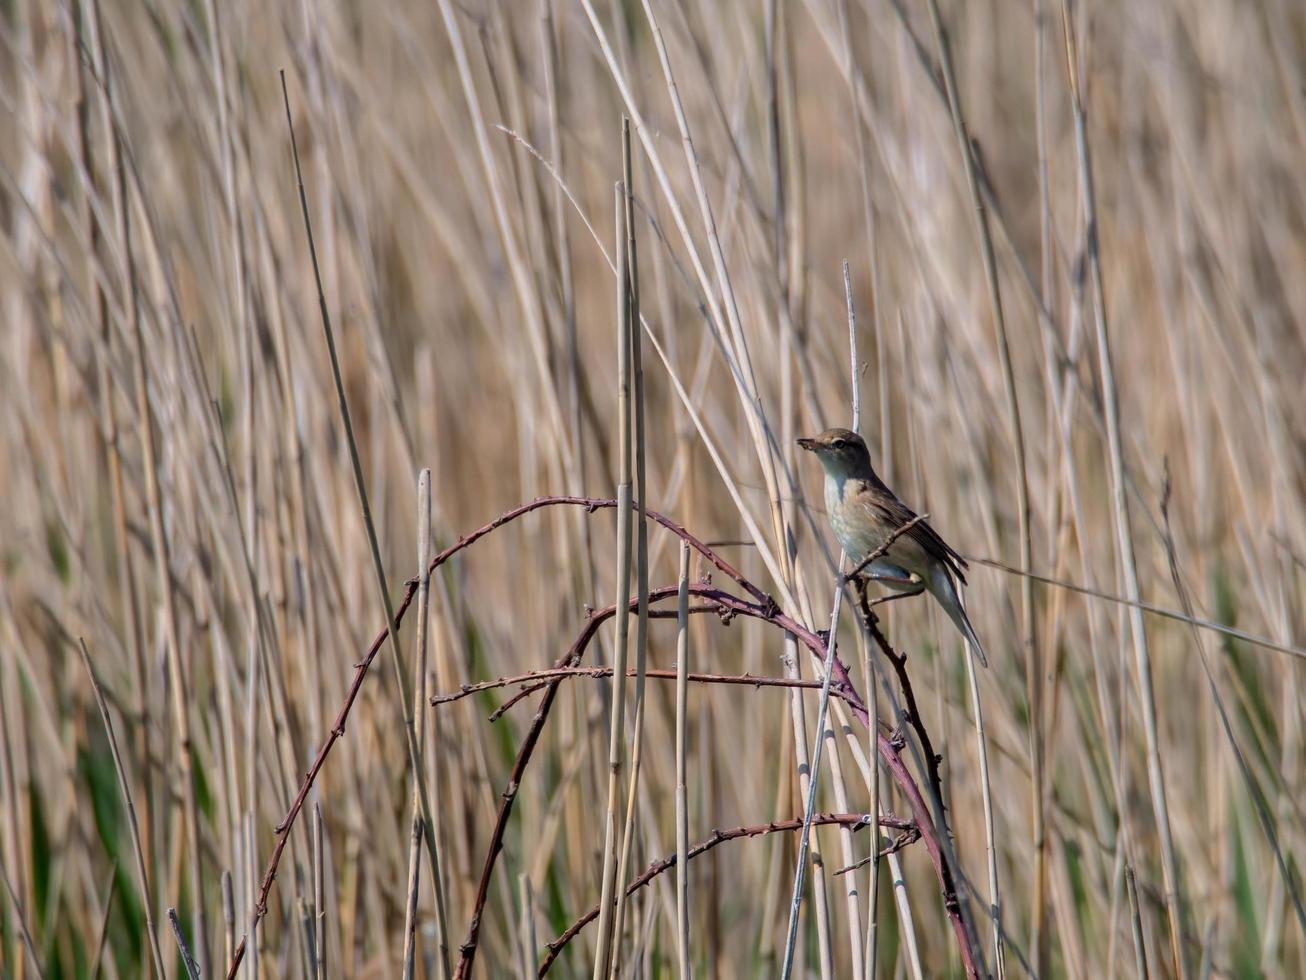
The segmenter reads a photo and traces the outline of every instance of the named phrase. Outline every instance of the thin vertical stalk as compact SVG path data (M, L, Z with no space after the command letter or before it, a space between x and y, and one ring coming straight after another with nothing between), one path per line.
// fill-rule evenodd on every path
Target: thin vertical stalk
M245 911L249 930L246 942L248 952L246 973L249 980L258 980L260 968L258 896L258 867L254 828L255 816L258 811L258 793L260 785L257 766L258 749L257 730L257 714L259 702L260 678L259 660L251 647L246 680L247 697L245 711L247 800L240 831L244 869L244 887L242 891L248 903Z
M111 719L100 685L96 678L85 642L79 638L79 646L111 748L115 769L127 812L136 864L154 975L161 980L165 980L166 975L153 916L153 900L146 868L146 862L136 810Z
M417 541L418 572L416 656L415 660L413 704L420 765L426 765L421 751L425 748L426 687L430 582L429 557L431 537L431 470L423 468L418 476ZM404 941L403 976L407 980L414 976L416 945L416 922L420 875L420 862L423 832L422 817L415 779L411 832L409 872ZM446 908L439 856L437 851L431 855L433 881L432 885L436 906L441 975L447 980L450 976Z
M633 385L633 432L635 471L635 499L639 520L635 535L635 566L637 599L635 704L627 804L617 878L620 883L627 880L635 823L635 809L642 756L647 658L648 599L648 548L645 420L638 266L635 231L630 122L627 116L622 123L625 241L618 245L626 250L630 361ZM623 931L626 893L624 888L617 890L613 953L611 971L615 979L621 961L619 939Z
M851 429L860 432L861 418L860 368L856 313L849 263L844 260L842 268L847 317L851 411ZM849 915L848 936L850 947L850 976L855 980L865 977L865 949L856 874L851 872L844 876L845 897ZM856 863L851 830L842 826L838 831L844 850L844 865L849 868ZM878 824L874 824L872 835L872 855L878 854ZM875 759L874 731L872 727L869 758ZM837 780L835 784L836 798L846 795ZM839 807L844 810L846 800L840 800ZM838 762L837 754L831 758L832 764ZM847 557L841 554L841 563ZM871 813L877 812L872 805Z
M1085 107L1080 87L1078 46L1070 0L1063 0L1063 20L1068 79L1070 85L1088 260L1107 438L1107 450L1118 556L1124 577L1125 597L1130 602L1129 619L1138 677L1138 693L1146 742L1149 786L1158 831L1171 950L1176 975L1182 980L1186 975L1181 932L1180 883L1165 788L1149 649L1140 603L1141 594L1128 505L1118 394L1111 351L1099 247L1095 196Z
M953 61L936 0L929 0L930 15L936 38L946 94L959 147L971 203L975 211L978 234L1006 394L1013 447L1013 461L1017 471L1017 499L1021 572L1029 572L1032 562L1029 495L1024 434L988 214L979 185L975 157L962 110ZM1025 653L1027 695L1029 699L1032 790L1032 817L1037 841L1042 841L1042 812L1041 667L1034 637L1032 578L1021 575L1021 643ZM999 979L1006 977L1000 897L991 820L986 823L990 887L990 909L996 969ZM1039 846L1035 855L1035 880L1044 879L1044 848ZM981 716L975 713L983 769L987 771ZM981 772L985 796L990 794L986 771Z
M313 883L315 916L314 933L316 948L315 962L317 973L315 980L324 980L327 975L326 956L325 865L324 832L322 809L319 803L315 803L313 809L312 842L314 877Z
M881 813L882 805L878 758L873 734L879 730L879 710L876 669L869 642L862 641L862 648L867 706L869 714L868 729L871 734L869 738L869 813L877 815ZM877 825L872 835L871 858L867 895L868 915L864 957L866 965L865 975L870 980L875 980L878 962L878 939L879 883L881 862L879 841L880 833ZM909 933L904 922L904 931Z
M1040 218L1041 302L1049 310L1053 307L1054 260L1047 131L1045 52L1045 14L1042 0L1034 0L1035 115ZM1036 868L1031 898L1031 925L1030 952L1036 977L1047 975L1050 943L1047 929L1044 892L1046 869L1040 874ZM1046 847L1047 826L1042 814L1045 808L1046 788L1036 780L1034 803L1034 845L1037 865L1041 864ZM1055 437L1056 405L1059 399L1053 344L1044 342L1049 394L1053 418L1048 421ZM1048 522L1050 546L1055 547L1057 520L1057 494L1054 488L1051 493L1052 509ZM1046 730L1056 731L1055 716L1046 722ZM1057 637L1054 631L1050 638L1051 649L1057 649ZM1046 746L1038 754L1043 763L1047 765ZM1043 736L1040 729L1037 734L1040 743Z
M688 590L690 566L690 550L687 542L681 541L677 619L677 637L675 711L676 821L676 932L678 976L682 980L691 980L690 939L688 915L689 907L689 848L686 758L687 681L689 652L688 617Z
M236 925L235 889L232 871L224 870L220 881L222 900L225 944L223 962L229 962L234 952L236 945L235 931ZM239 861L240 847L240 823L238 817L232 833L236 838L233 848ZM321 980L321 971L315 962L314 980Z
M609 773L605 824L597 947L593 972L593 980L606 980L612 941L613 896L617 869L617 812L624 753L624 720L628 638L632 529L631 370L629 282L625 241L625 203L622 185L618 183L615 189L615 250L617 254L617 300L618 362L617 366L619 453L617 536L617 595L616 634L613 659L613 694L610 705Z
M861 647L869 719L867 757L870 761L868 774L869 802L868 812L878 816L881 807L877 748L875 743L879 720L879 711L874 661L871 657L869 639L863 635ZM868 892L868 917L863 956L865 978L875 980L877 961L878 899L878 884L881 858L879 845L880 831L877 822L871 832L870 865ZM856 313L849 264L846 260L843 264L843 277L848 324L852 418L852 430L860 433L861 413L860 370L856 324ZM853 930L852 942L859 944L863 941L857 930ZM869 236L870 204L868 196L866 203ZM879 338L878 318L873 311L873 321ZM863 171L863 189L867 194L866 175ZM854 122L860 131L860 117L855 117Z
M422 867L422 814L414 792L413 809L418 813L414 813L409 836L409 884L404 904L404 980L413 980L413 971L414 963L417 958L417 893L421 889Z
M985 832L988 881L992 902L989 912L993 923L996 965L1000 976L1004 975L1005 969L999 902L999 883L997 875L997 860L990 771L987 740L976 668L976 654L969 642L964 642L968 685L971 698L980 775Z
M764 7L764 53L766 73L768 145L772 185L772 248L778 292L776 304L776 333L780 346L780 425L782 450L787 453L787 465L792 467L797 411L795 404L794 366L798 348L791 316L790 279L787 250L787 206L783 139L781 117L778 54L782 49L779 34L782 25L777 0L766 0ZM765 882L764 897L760 910L759 946L766 968L773 968L775 918L771 906L781 896L780 885L786 848L781 841L772 842ZM776 780L776 810L789 796L786 777ZM784 565L791 568L797 552L797 541L792 537L781 545L788 552ZM678 874L688 875L684 865L687 852L679 849L681 826L677 824ZM786 526L794 526L795 501L785 501L783 519ZM689 974L688 956L682 952L681 978ZM688 926L686 918L681 943L688 946ZM786 638L786 662L788 666L791 641ZM802 727L796 724L793 731L795 737ZM810 398L811 386L805 386Z
M799 778L799 790L805 798L816 772L810 763L802 692L798 689L791 689L789 698L796 768ZM830 917L824 879L818 875L813 878L813 905L817 927L819 969L822 980L831 980L834 975L832 952L830 946ZM782 659L784 676L795 679L799 677L796 637L787 634ZM791 917L787 920L785 958L798 957L799 951L792 935L788 930L789 925L796 925ZM811 846L810 855L813 867L824 868L824 862L817 846ZM800 962L791 968L801 976L808 975ZM791 891L790 902L791 914L793 897ZM800 857L799 868L805 862Z

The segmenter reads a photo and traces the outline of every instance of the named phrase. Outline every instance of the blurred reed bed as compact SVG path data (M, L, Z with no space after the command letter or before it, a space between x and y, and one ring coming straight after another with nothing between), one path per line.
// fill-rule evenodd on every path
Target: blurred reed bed
M153 4L15 0L0 13L3 344L0 428L0 976L129 976L185 973L178 936L212 977L250 934L243 976L400 976L411 923L413 976L457 966L499 805L540 694L488 719L518 688L486 689L421 711L407 746L399 691L437 693L551 666L617 592L617 511L548 506L495 530L439 567L398 634L401 674L381 649L289 836L256 933L249 931L276 834L385 617L323 333L277 72L284 68L323 287L388 594L397 603L426 555L544 493L614 498L621 462L612 183L625 178L638 257L647 505L693 532L810 630L826 626L834 569L816 474L793 440L851 418L843 262L853 285L862 427L883 478L972 560L967 606L992 660L973 697L955 634L921 601L887 606L881 626L905 663L936 751L963 905L987 969L1008 976L1299 976L1306 967L1302 597L1306 539L1306 190L1306 16L1296 3L974 4L863 0L739 3ZM627 881L676 850L679 796L691 847L719 829L802 820L820 664L765 621L673 613L681 559L673 534L648 526L647 585L669 597L647 627L648 669L716 674L800 675L803 689L687 682L679 762L676 687L657 677L627 697L627 735L642 716L638 783L621 771L613 853ZM565 679L516 796L480 922L477 976L535 976L551 941L598 901L603 874L610 681ZM800 835L788 828L720 843L688 863L683 917L671 872L624 900L612 942L619 976L778 976ZM937 880L919 844L839 876L892 838L829 821L815 825L794 977L962 975ZM866 732L834 697L815 800L817 812L864 813L872 796ZM894 725L902 690L846 608L839 649L881 721ZM602 921L563 948L551 975L589 974ZM440 888L414 800L413 750L429 792ZM586 663L611 666L616 643L603 626ZM929 781L914 733L903 730L914 778ZM878 799L900 817L905 803L882 772ZM631 171L623 176L621 116L631 117ZM420 469L431 469L429 506L415 493Z

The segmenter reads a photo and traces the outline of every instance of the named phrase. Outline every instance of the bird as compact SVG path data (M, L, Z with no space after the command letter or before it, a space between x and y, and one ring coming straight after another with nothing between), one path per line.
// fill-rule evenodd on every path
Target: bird
M959 585L965 585L966 560L925 521L919 518L875 473L865 441L851 429L831 428L812 438L798 438L798 446L815 454L823 467L825 504L831 527L851 562L861 563L899 531L885 553L860 571L860 577L896 590L896 594L878 599L876 603L930 592L975 652L982 665L987 666L987 657L960 600Z

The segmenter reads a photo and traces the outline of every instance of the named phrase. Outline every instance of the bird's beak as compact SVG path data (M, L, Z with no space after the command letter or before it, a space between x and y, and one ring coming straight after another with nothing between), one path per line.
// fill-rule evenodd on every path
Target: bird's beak
M805 450L815 452L817 448L817 444L815 440L810 438L800 438L796 440L799 447Z

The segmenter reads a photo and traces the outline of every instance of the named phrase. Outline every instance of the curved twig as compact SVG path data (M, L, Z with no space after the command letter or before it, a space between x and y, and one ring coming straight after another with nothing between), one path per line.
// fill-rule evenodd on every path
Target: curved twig
M432 560L428 570L432 572L456 553L502 526L526 514L543 507L563 505L584 507L590 513L603 509L611 509L617 507L617 500L608 498L593 498L565 495L551 495L538 498L508 511L493 521L460 538L456 543L438 554ZM680 524L655 511L647 511L646 516L683 540L715 567L729 577L762 605L774 605L774 600L766 593L748 581L737 569ZM638 509L641 502L636 501L635 505Z
M727 830L714 830L710 836L692 847L687 854L690 860L727 841L801 829L804 822L802 817L788 820L750 826L742 826ZM553 941L544 945L548 952L538 970L537 977L545 977L564 947L590 922L597 918L600 909L596 905L579 918ZM904 831L880 852L882 857L894 852L914 841L919 834L914 822L889 814L883 814L879 821L880 826L898 829ZM814 825L840 824L857 830L871 823L869 814L837 813L814 814L810 823ZM643 873L631 881L624 892L629 896L675 865L677 856L672 855L650 864Z

